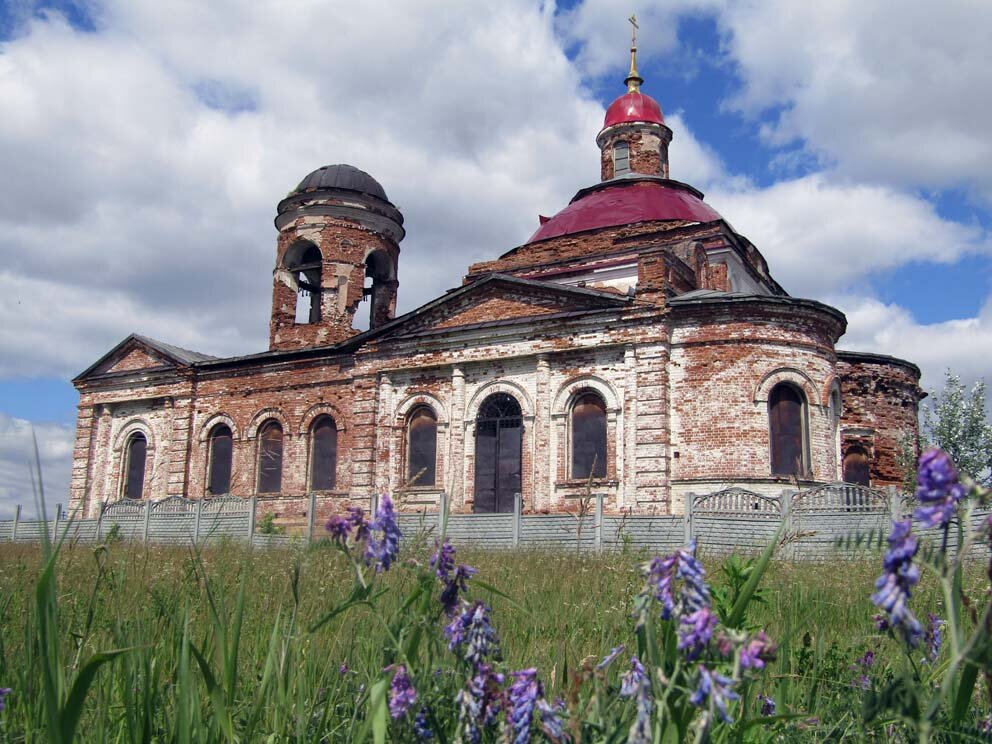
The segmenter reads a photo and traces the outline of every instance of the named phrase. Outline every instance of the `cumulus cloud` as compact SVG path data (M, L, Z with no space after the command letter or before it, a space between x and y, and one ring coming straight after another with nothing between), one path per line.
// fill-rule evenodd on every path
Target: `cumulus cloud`
M0 412L0 519L9 519L13 515L16 505L21 504L23 516L37 515L37 501L32 480L38 481L32 474L35 467L34 442L32 435L32 425L26 420L13 418ZM65 507L68 492L74 434L72 427L53 424L36 424L33 428L38 444L38 451L42 472L42 482L46 496L46 508L50 516L54 512L55 503L60 503Z

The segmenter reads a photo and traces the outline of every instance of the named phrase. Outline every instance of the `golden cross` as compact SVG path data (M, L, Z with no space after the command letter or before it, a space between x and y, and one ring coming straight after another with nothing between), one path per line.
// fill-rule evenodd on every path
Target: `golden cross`
M637 31L639 27L636 20L636 14L632 14L628 20L632 26L632 47L636 47L636 37Z

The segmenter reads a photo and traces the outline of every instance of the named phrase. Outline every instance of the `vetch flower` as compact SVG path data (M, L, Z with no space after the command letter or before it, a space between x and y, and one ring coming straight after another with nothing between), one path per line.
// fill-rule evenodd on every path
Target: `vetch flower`
M646 671L636 655L631 657L631 669L622 676L620 695L623 697L630 697L636 694L648 681Z
M893 529L888 539L889 549L882 560L885 573L876 580L876 591L871 597L873 603L888 613L888 620L893 629L897 629L909 646L916 647L923 636L923 629L909 607L911 588L919 582L919 569L911 562L918 549L916 537L911 534L911 520L893 522Z
M388 704L391 716L395 719L403 718L417 700L417 693L408 675L404 665L397 665L395 670L391 684Z
M325 526L327 531L333 539L342 543L347 540L353 526L351 521L347 518L341 515L333 515L328 520Z
M872 619L874 624L876 628L879 632L884 632L890 629L889 621L884 616L880 614L875 614Z
M435 551L431 557L429 564L431 568L435 569L435 575L442 581L446 581L449 577L450 572L454 570L454 565L455 549L448 539L445 539L444 543L439 545L436 542L436 547Z
M931 663L935 663L941 651L942 641L942 637L941 632L946 622L933 613L928 613L928 624L924 636L927 660Z
M706 606L698 610L682 617L679 629L678 649L686 652L686 656L689 661L696 659L708 644L718 621L716 615Z
M5 698L12 692L12 688L0 688L0 713L5 709Z
M427 710L425 707L421 707L414 720L413 725L414 732L419 741L425 742L434 739L434 734L429 725L428 721Z
M625 650L625 645L622 644L614 648L610 651L596 667L597 670L601 670L605 669L615 660L617 656Z
M705 571L702 565L695 557L696 543L693 539L687 548L681 549L666 557L654 557L643 569L647 579L647 584L655 599L662 603L662 618L668 620L677 610L680 615L688 615L710 605L709 589L705 582ZM681 580L681 590L676 600L674 583L676 579Z
M355 531L354 538L356 543L364 541L369 536L369 524L365 517L364 511L361 507L353 506L347 510L347 518Z
M365 558L367 565L374 565L376 572L387 571L398 555L399 551L399 540L403 536L397 525L394 505L388 494L383 494L380 499L375 518L368 526L370 533L366 547Z
M775 716L777 707L774 699L765 695L760 695L759 698L762 702L760 710L760 714L763 716Z
M920 505L914 512L914 517L928 527L945 527L953 516L957 504L965 496L965 488L959 481L958 473L949 455L938 448L929 448L920 457L918 469L918 484L916 495Z
M496 721L500 708L501 698L500 689L504 681L503 675L494 673L489 665L483 664L476 669L476 674L468 682L466 687L457 693L456 700L459 710L458 740L476 744L481 741L482 730Z
M631 669L622 677L620 695L624 697L635 697L636 705L636 718L628 733L628 744L648 744L652 741L650 724L653 705L650 680L642 664L636 655L631 657Z
M343 676L347 674L349 670L347 664L343 663L339 666L339 673L342 677Z
M476 569L460 563L443 582L443 586L440 596L440 602L446 615L451 616L458 607L459 593L464 594L467 590L467 581L476 573Z
M552 706L542 697L537 701L536 705L539 716L539 724L542 731L547 738L555 744L563 744L570 740L564 729L564 725L558 710Z
M769 639L764 631L759 631L745 644L741 652L740 661L741 667L759 670L763 669L768 661L772 661L776 658L777 646Z
M733 723L733 719L729 714L727 707L728 702L739 699L739 695L733 691L734 681L716 672L710 672L704 665L698 665L699 679L697 688L690 697L690 702L698 707L704 707L711 699L722 720L727 723Z
M532 717L538 698L542 696L542 687L537 678L536 668L529 668L512 673L513 680L507 693L507 722L510 727L510 741L514 744L528 744L530 740Z
M463 656L474 667L478 667L489 657L499 657L499 644L498 637L489 620L489 608L485 603L478 601L471 605L464 603L461 611L444 630L450 650L457 651L464 647Z

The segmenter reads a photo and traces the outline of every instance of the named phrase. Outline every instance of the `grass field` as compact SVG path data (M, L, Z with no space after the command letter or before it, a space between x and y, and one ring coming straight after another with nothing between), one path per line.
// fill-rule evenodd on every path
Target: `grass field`
M12 689L0 718L0 741L67 741L52 736L51 712L45 707L47 657L66 688L94 653L127 649L97 669L92 687L80 706L76 740L126 742L266 741L277 742L352 741L368 731L365 712L385 667L397 659L388 619L423 624L423 633L439 636L440 624L401 606L424 574L432 545L416 540L406 542L397 567L377 579L385 592L370 606L354 605L311 633L310 627L351 593L355 568L328 543L305 550L249 550L235 543L208 548L198 555L189 549L120 543L97 549L87 545L64 545L56 564L57 638L46 637L39 615L47 611L36 589L44 561L39 546L0 544L0 686ZM900 655L895 641L875 630L869 597L880 568L878 557L858 562L772 563L747 620L779 643L778 655L747 693L775 698L781 722L735 735L739 741L900 741L899 723L882 717L867 725L862 719L865 691L856 683L862 673L880 678L892 673L880 663L869 669L857 662L870 650L880 659ZM570 680L589 656L597 660L618 644L637 647L630 613L643 581L638 570L646 555L458 551L458 559L478 569L469 594L490 603L506 670L536 667L548 698L569 695ZM454 697L461 683L454 663L443 661L443 639L435 638L436 689ZM925 574L912 599L917 617L943 613L936 582ZM983 602L989 584L980 564L966 574L964 594ZM717 598L726 580L719 559L702 558ZM388 739L409 739L412 730L390 724ZM988 703L976 696L975 716L987 714Z

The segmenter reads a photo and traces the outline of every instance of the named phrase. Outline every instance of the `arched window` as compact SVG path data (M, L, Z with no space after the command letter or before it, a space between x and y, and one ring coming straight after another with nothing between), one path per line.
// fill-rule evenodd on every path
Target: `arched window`
M278 493L281 489L281 483L283 452L283 431L281 426L276 420L270 420L260 428L258 438L258 478L257 493Z
M429 406L418 406L409 414L407 430L408 462L407 467L407 478L412 486L434 486L436 481L437 425L437 416Z
M147 451L147 441L145 435L139 432L132 435L128 440L125 452L125 479L123 493L124 498L137 499L142 499Z
M577 398L572 406L571 417L572 458L571 463L571 477L575 479L585 479L591 476L599 479L607 476L607 431L606 406L601 397L595 393L584 393Z
M513 511L516 493L522 492L522 446L523 424L521 407L515 398L506 393L494 393L486 398L480 406L476 419L474 511L478 513L509 513Z
M295 319L296 324L306 324L319 322L321 318L322 255L315 245L305 242L301 242L291 247L286 254L286 267L293 275L297 284L297 301Z
M870 486L870 470L868 454L866 450L859 446L854 446L849 448L845 454L843 461L843 481L849 483L864 486Z
M626 141L619 141L614 144L613 150L614 168L614 177L622 175L630 172L629 146Z
M805 399L801 391L788 383L781 383L773 389L769 398L769 419L771 446L771 469L773 475L794 476L805 476L807 471L806 465L805 418Z
M337 428L333 419L327 415L321 415L314 422L311 428L311 464L310 481L312 490L332 490L336 484L337 450Z
M210 430L209 437L208 492L212 495L221 495L229 493L231 481L233 439L231 430L226 424L217 424Z

